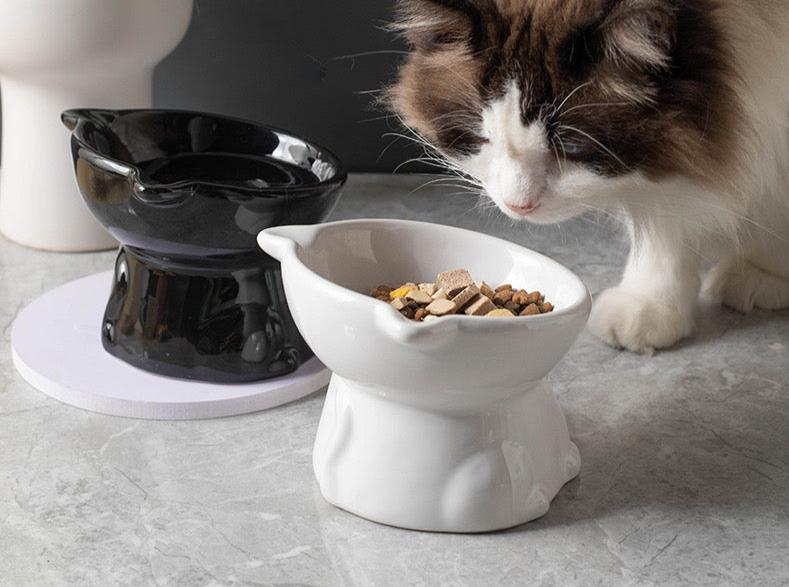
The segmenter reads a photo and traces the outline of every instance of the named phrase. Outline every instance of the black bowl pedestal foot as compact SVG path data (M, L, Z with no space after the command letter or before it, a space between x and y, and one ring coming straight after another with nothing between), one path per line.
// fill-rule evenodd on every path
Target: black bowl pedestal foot
M100 336L103 308L107 301L107 287L113 279L113 271L105 271L64 284L45 293L19 312L11 329L11 351L14 365L23 378L35 389L63 403L93 412L122 417L157 420L189 420L235 416L270 409L300 399L325 387L329 383L330 373L316 357L309 359L294 372L284 376L245 383L227 384L161 376L153 372L133 367L108 353L103 346Z
M313 354L299 334L290 315L282 286L279 262L261 252L210 259L185 259L159 258L130 247L122 247L116 260L112 290L102 322L102 344L110 354L136 367L166 376L224 383L240 383L279 377L293 372Z

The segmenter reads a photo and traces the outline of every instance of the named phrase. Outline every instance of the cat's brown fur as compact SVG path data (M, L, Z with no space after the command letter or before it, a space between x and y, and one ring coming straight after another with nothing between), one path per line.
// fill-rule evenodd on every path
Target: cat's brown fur
M485 140L476 133L482 106L503 92L507 82L519 83L523 97L523 123L544 119L561 154L569 143L566 158L610 176L638 170L654 180L677 173L713 182L725 175L741 125L736 123L740 113L734 87L737 82L730 60L730 51L716 19L717 0L401 0L396 28L414 49L401 68L398 82L390 91L391 103L408 125L416 129L447 154L469 154Z

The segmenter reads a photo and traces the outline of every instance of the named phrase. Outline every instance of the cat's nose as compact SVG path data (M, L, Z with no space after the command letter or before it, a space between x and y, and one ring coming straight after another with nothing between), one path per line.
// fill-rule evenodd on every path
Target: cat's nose
M505 204L508 209L517 214L525 216L532 212L540 206L539 202L528 201L523 204L512 204L506 201Z

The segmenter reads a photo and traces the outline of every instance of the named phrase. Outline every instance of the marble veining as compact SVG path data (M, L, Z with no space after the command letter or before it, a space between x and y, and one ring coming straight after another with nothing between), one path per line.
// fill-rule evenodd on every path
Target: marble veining
M329 506L320 496L311 470L311 450L324 396L322 392L280 409L241 417L199 422L148 422L101 416L61 405L30 388L12 369L9 346L10 324L20 308L51 287L111 267L115 254L59 255L30 251L0 240L0 585L70 584L189 585L202 584L413 585L786 585L789 577L789 312L745 316L707 305L700 310L698 337L650 358L610 350L585 332L551 377L582 458L581 474L562 489L547 515L536 522L502 533L472 536L417 533L376 525ZM333 218L381 216L431 220L494 233L547 253L580 274L595 294L618 277L627 250L624 242L605 220L590 218L548 228L519 228L491 211L475 209L476 199L434 186L412 191L430 178L355 175Z

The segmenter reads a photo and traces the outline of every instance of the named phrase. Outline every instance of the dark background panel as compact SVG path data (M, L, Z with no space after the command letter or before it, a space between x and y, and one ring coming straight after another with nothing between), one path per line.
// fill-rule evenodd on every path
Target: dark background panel
M156 106L202 110L242 117L279 126L307 137L333 150L355 171L389 171L419 152L401 139L387 148L394 138L383 135L399 130L395 120L382 118L387 112L375 107L373 90L379 90L392 80L404 48L383 26L392 18L393 2L369 0L197 0L189 31L181 45L156 69L154 101ZM402 170L419 170L412 164Z

